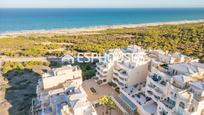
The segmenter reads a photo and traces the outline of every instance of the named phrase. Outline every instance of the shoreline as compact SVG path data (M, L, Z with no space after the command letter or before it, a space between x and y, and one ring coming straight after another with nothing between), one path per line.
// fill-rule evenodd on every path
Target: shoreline
M160 22L147 23L135 24L127 24L115 25L111 25L93 26L88 27L70 28L54 29L50 29L30 30L26 30L11 32L6 32L0 33L0 38L13 37L23 35L40 34L40 35L47 34L51 35L52 33L53 35L60 34L58 35L63 34L61 35L66 34L84 34L82 33L86 34L87 33L100 31L110 29L114 29L131 28L143 27L152 26L170 25L188 24L199 23L200 23L204 22L204 19L201 19L197 20L186 20L178 21Z

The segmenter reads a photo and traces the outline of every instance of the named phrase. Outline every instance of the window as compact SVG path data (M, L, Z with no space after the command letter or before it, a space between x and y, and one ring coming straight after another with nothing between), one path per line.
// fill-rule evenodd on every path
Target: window
M185 104L182 102L180 102L179 104L179 108L180 107L184 109L185 108Z
M194 112L194 107L192 107L191 111Z

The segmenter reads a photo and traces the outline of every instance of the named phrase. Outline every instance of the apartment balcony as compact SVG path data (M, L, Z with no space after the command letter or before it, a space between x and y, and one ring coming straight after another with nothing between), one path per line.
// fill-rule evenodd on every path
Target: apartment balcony
M99 74L100 73L96 73L95 77L96 76L99 80L101 78Z
M187 83L185 83L179 84L174 81L170 84L173 85L176 89L180 90L178 89L184 90L189 88L189 84Z
M159 75L160 75L166 78L171 78L173 75L169 70L159 66L160 67L156 67L152 66L151 68L151 72L156 73Z
M96 78L97 76L100 80L100 78L104 78L108 76L102 74L98 72L96 74Z
M121 82L116 78L114 76L112 82L116 84L118 85L116 86L123 87L125 86L125 84Z
M134 85L125 87L120 91L125 92L124 94L127 93L127 95L132 96L134 96L140 92L145 91L143 89L145 86L145 82L140 82L142 83L138 83Z
M198 95L194 95L195 100L199 101L203 101L204 100L204 96Z
M173 111L174 108L176 104L175 101L174 101L169 98L164 99L161 103L162 103L162 108L163 108L167 111Z
M113 79L113 80L111 81L117 85L117 87L123 87L121 86L120 85L118 81Z
M184 93L179 93L178 95L179 99L184 101L185 102L189 102L190 100L191 99L192 99L193 94L189 92L182 92Z
M149 104L147 103L151 101L151 98L146 96L145 94L141 92L142 93L139 93L135 95L132 96L132 97L135 101L137 103L140 105L144 105Z
M106 72L99 71L98 73L102 76L107 76L107 72L105 71Z
M126 84L128 77L128 76L127 72L123 70L118 68L114 68L113 71L113 76L117 78L122 82Z
M117 78L117 80L124 84L127 84L127 79L121 78L118 73L114 73L113 76L115 78Z
M107 70L108 68L106 67L109 67L105 64L100 62L101 63L97 63L96 65L99 70Z
M152 74L154 75L150 75L148 78L147 76L147 80L156 86L162 89L163 90L165 90L167 84L167 80L165 80L160 76L156 74Z
M157 87L152 88L148 87L147 86L147 90L152 93L149 95L153 95L156 96L157 99L156 100L161 98L162 96L163 98L163 92Z
M163 97L164 93L166 89L166 87L162 85L161 86L162 80L159 78L157 78L153 80L151 77L147 77L147 83L146 88L150 91L156 96L160 98Z
M107 71L103 69L101 69L98 67L96 67L97 72L104 76L108 75L107 74Z
M160 97L164 96L163 95L163 90L162 92L159 88L155 88L154 90L155 92L153 93Z
M180 104L178 105L184 109L189 109L190 106L193 102L194 100L194 103L198 101L196 101L192 98L196 98L193 96L193 93L186 91L182 93L180 93L178 94L178 98L177 99L183 102L183 106L182 103L180 106Z
M120 67L118 68L124 69L122 70L129 71L130 69L134 69L134 66L133 65L122 62L118 62L117 65L118 66Z
M118 75L121 79L126 80L128 77L127 71L123 70L124 69L115 68L114 67L113 72Z
M178 87L175 86L170 83L169 82L167 87L169 87L169 92L173 92L178 93L184 90L178 88ZM173 96L172 99L173 97L173 99L177 97Z
M160 100L156 98L155 97L155 96L152 91L148 90L146 90L145 95L149 97L153 100L155 101L153 102L156 102Z
M100 66L104 63L101 62L96 63L97 66Z
M147 88L145 93L148 97L152 98L155 102L159 102L161 100L162 96L159 94L155 94L155 92L151 89ZM159 96L158 97L158 95L159 95Z
M113 73L119 74L119 71L122 69L114 67L113 69Z
M121 70L119 73L119 76L124 79L127 79L128 77L128 75L126 71Z
M96 67L96 69L99 73L101 71L99 67Z

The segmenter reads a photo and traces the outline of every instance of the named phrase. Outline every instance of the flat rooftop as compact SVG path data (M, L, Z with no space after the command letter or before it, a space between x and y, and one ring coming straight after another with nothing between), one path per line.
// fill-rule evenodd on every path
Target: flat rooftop
M62 74L72 72L78 71L82 71L81 70L78 66L66 65L67 66L63 66L58 68L54 68L42 74L42 77L46 78L47 77L52 77L60 75L64 75Z
M114 89L112 89L108 84L99 86L93 79L89 79L91 80L85 80L82 85L82 87L86 93L87 94L87 98L88 100L93 102L98 100L99 97L106 95L110 96L110 95L114 97L119 95L118 94ZM96 93L93 93L90 89L90 88L94 88L96 91Z
M63 66L59 68L55 68L51 70L55 72L64 71L71 70L76 69L76 70L80 68L78 66L66 65L67 66Z
M199 66L193 63L178 63L180 64L176 64L168 65L169 67L174 69L185 74L191 74L199 72L204 72L204 70L203 66Z

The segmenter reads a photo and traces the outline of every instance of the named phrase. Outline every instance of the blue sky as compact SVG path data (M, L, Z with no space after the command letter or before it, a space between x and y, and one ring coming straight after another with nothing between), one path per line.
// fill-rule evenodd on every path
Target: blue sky
M144 8L149 7L147 8L162 7L204 7L204 0L0 0L0 8Z

